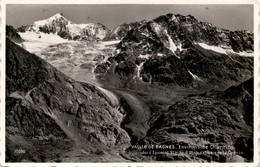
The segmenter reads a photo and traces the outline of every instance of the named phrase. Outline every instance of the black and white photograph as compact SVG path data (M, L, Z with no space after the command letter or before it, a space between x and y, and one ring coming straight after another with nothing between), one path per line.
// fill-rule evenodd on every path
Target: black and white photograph
M5 136L1 137L5 142L4 162L9 163L73 163L182 163L234 163L251 164L258 161L255 154L257 147L255 140L257 128L255 118L257 114L254 97L259 96L254 88L256 61L255 20L256 5L252 3L243 4L77 4L19 4L12 3L5 6L5 53L4 57L5 73L5 88L0 92L5 93L5 115L0 115L5 122Z

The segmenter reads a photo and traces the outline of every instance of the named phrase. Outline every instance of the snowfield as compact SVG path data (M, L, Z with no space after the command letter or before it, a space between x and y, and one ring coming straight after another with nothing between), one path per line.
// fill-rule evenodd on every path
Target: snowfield
M51 45L56 44L69 42L73 42L74 41L69 41L65 39L64 39L59 36L55 34L54 34L36 33L31 31L27 31L23 33L19 32L18 34L22 37L21 38L25 40L23 43L23 46L24 44L26 50L32 53L36 54L40 52L42 50L46 48Z

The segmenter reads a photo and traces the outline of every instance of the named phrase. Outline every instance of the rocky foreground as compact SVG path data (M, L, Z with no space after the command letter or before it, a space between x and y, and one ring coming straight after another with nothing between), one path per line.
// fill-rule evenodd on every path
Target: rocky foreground
M122 150L124 145L129 143L129 136L120 126L123 116L118 110L112 108L99 91L94 87L84 83L79 83L64 75L49 64L35 55L31 54L7 39L6 62L6 121L7 161L90 161L125 161L116 153ZM24 149L27 153L20 155L14 153L15 149Z

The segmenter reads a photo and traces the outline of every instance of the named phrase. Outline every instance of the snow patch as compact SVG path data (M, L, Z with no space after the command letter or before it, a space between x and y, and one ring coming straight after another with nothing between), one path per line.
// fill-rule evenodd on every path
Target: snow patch
M145 55L141 55L141 54L137 57L141 58L148 59L152 56L147 54Z
M137 78L140 78L140 72L142 67L144 63L143 61L142 63L138 64L140 65L136 65L137 67Z
M120 40L116 40L112 41L102 41L101 44L103 44L105 46L112 45L120 43Z
M181 42L178 46L177 44L177 48L181 51L185 50L187 49L183 49L182 46Z
M215 46L211 46L207 44L203 43L198 43L198 45L199 45L205 49L214 51L219 53L226 54L227 52L225 51L227 50L220 47Z
M169 42L169 45L168 50L169 48L172 52L173 53L175 54L175 52L177 49L177 47L174 43L172 39L169 35L165 29L164 31L167 37ZM175 56L180 59L180 57L176 55Z
M170 47L169 45L169 49L173 52L174 54L177 48L173 41L165 29L165 33L168 39Z
M242 56L248 57L252 57L254 56L254 52L251 51L247 52L246 51L240 52L236 52L232 49L230 47L224 46L215 46L209 45L205 43L196 43L200 46L205 49L214 51L215 52L223 54L227 54L231 53L232 54L236 54Z
M152 23L154 24L152 24L154 28L154 29L157 34L161 32L160 31L162 30L162 27L158 24L154 22Z
M245 51L241 52L237 52L239 53L235 52L235 53L241 56L250 57L254 57L254 52L250 51L252 52L248 52Z
M157 56L161 57L166 56L164 54L160 53L158 53Z
M200 80L201 82L201 79L196 75L192 73L188 70L189 74L196 80Z
M116 34L119 30L120 26L118 26L114 32Z

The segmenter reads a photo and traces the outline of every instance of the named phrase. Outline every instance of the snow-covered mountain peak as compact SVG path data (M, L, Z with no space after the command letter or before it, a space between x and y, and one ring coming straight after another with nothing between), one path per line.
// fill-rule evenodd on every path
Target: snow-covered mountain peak
M42 26L45 26L50 25L54 22L58 22L62 24L67 24L69 21L72 25L72 22L67 20L63 15L62 13L58 13L46 19L37 21L34 22L33 25L38 28Z
M63 38L67 39L80 40L84 39L87 40L99 40L104 38L108 35L109 31L105 26L99 23L94 23L78 24L74 23L66 18L62 13L58 13L46 19L42 20L36 21L32 24L27 26L23 26L19 28L18 27L18 31L23 32L32 31L38 34L40 33L40 32L49 34L50 33L56 34Z

